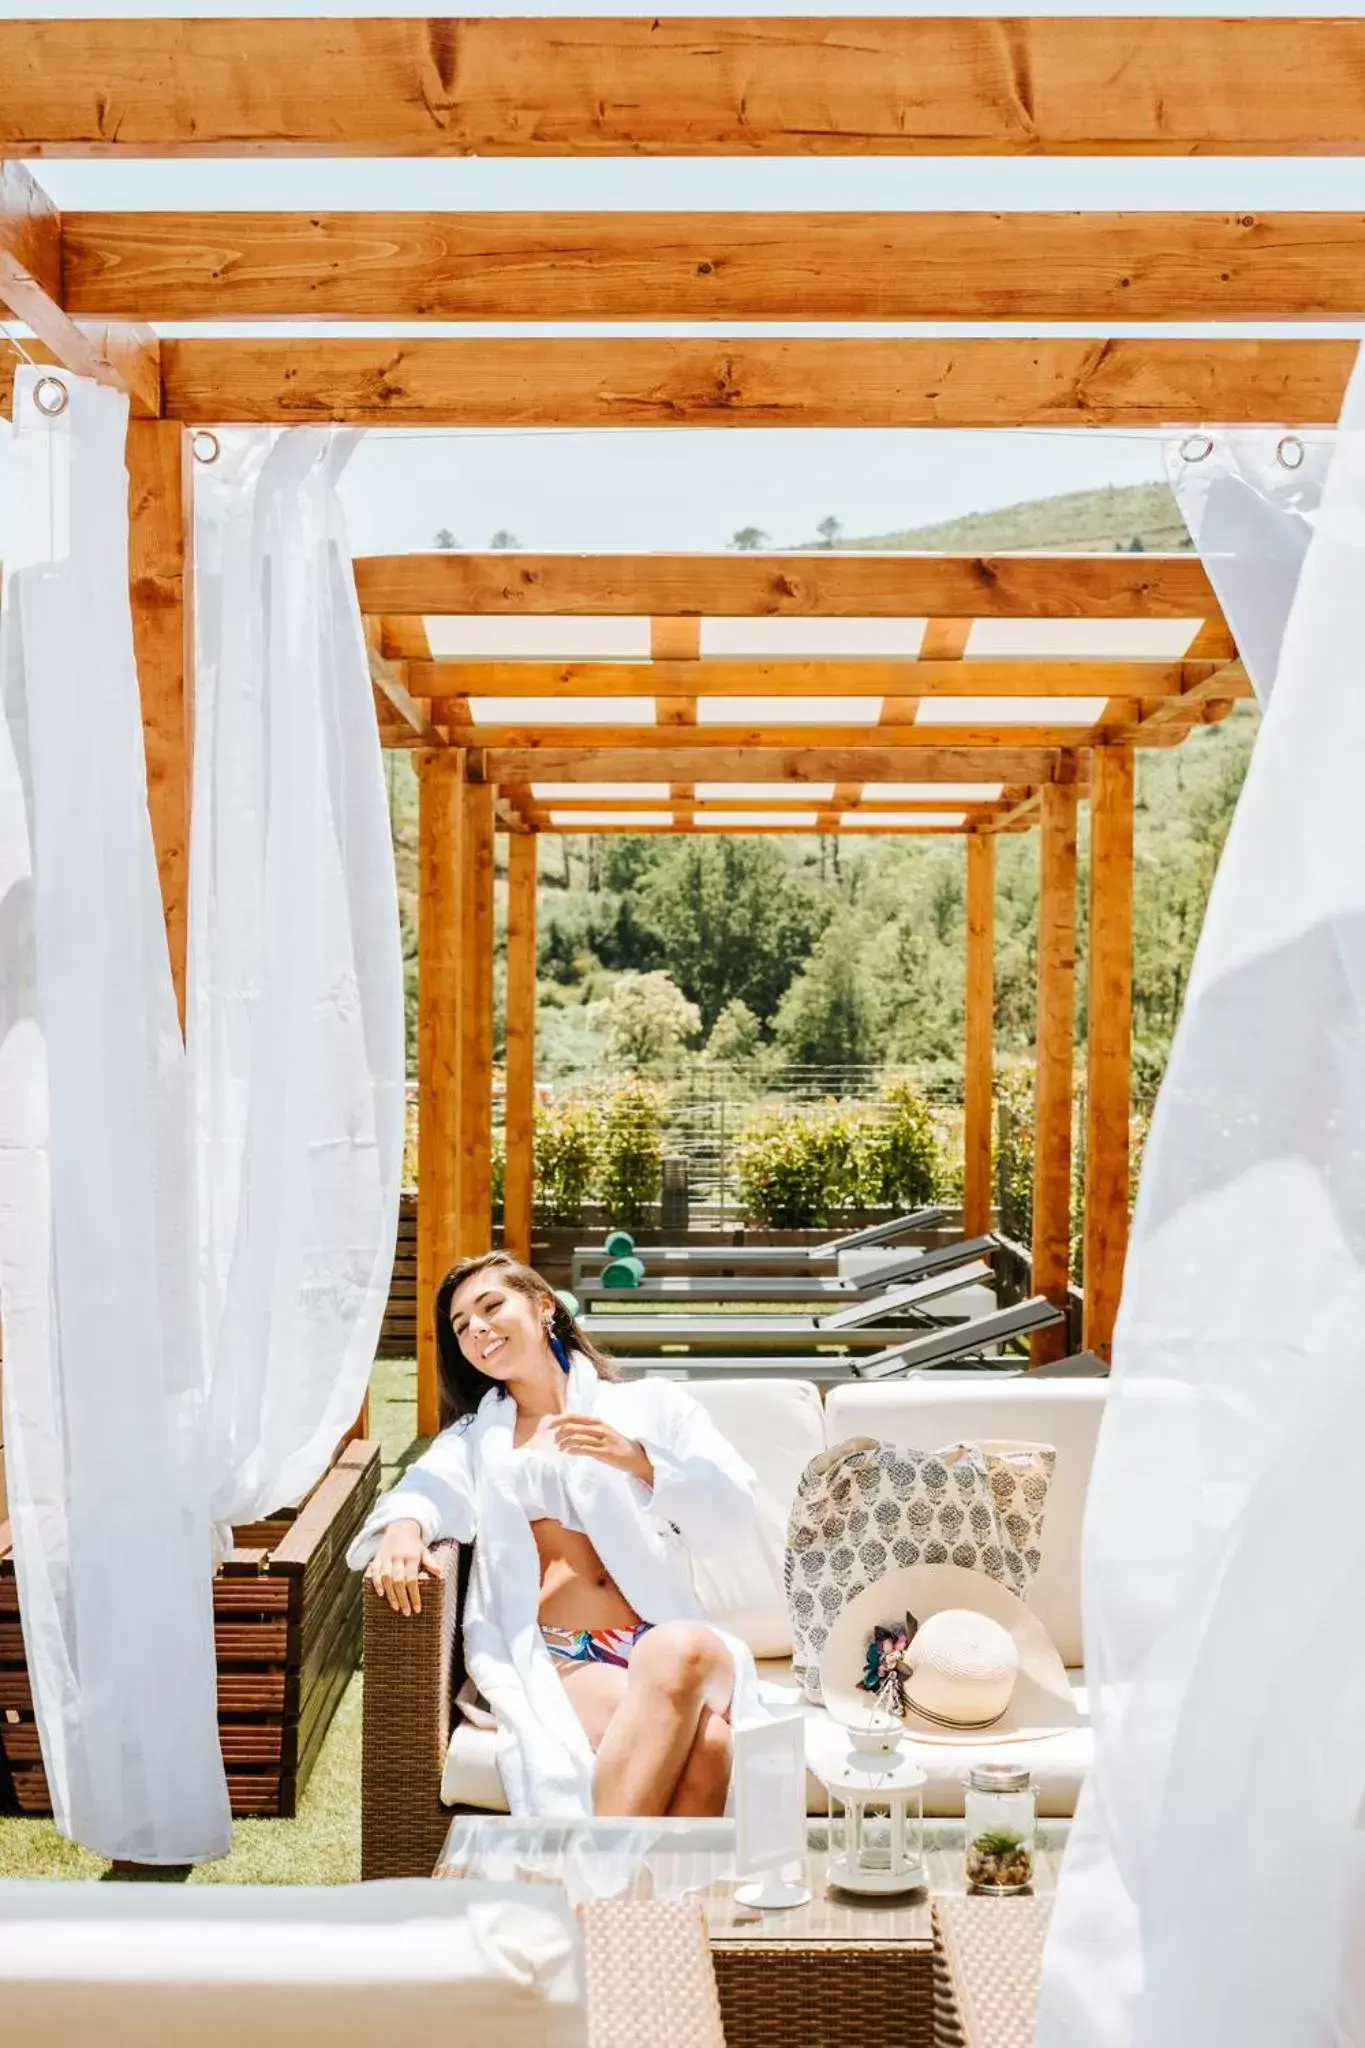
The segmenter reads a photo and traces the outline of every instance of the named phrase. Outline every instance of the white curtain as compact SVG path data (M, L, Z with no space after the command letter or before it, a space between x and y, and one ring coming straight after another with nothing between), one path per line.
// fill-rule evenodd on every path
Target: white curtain
M1147 1153L1085 1536L1086 1654L1097 1720L1097 1752L1064 1867L1040 1998L1039 2048L1318 2048L1365 2039L1365 1833L1365 1644L1360 1591L1365 1572L1365 954L1365 379L1354 377L1317 509L1257 505L1258 547L1280 538L1276 588L1290 595L1264 721L1217 880ZM1236 578L1221 585L1239 642L1247 630ZM1250 628L1273 651L1277 635L1273 604Z
M367 656L336 483L356 437L321 428L224 437L221 455L197 476L200 650L198 669L187 1024L198 1225L198 1304L211 1393L214 1521L220 1526L265 1514L295 1497L317 1478L361 1405L382 1319L396 1236L403 1132L404 1030L401 947L386 792Z
M1306 439L1274 429L1191 435L1166 449L1167 474L1190 536L1203 561L1225 617L1235 619L1238 648L1260 701L1268 700L1279 663L1282 641L1332 454L1332 439Z
M173 1863L225 1853L231 1826L217 1736L202 1378L189 1295L184 1066L146 798L141 718L129 609L125 400L108 389L24 368L15 375L13 469L22 516L11 519L0 670L0 1297L3 1301L6 1464L28 1661L58 1827L107 1857ZM48 419L33 397L40 375L66 392L65 409Z

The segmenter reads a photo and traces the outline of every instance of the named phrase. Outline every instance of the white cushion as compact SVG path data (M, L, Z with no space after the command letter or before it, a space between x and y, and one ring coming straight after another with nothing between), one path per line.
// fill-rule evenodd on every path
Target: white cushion
M1003 1757L1026 1764L1039 1791L1039 1812L1049 1817L1072 1817L1081 1784L1092 1761L1093 1741L1087 1713L1084 1673L1070 1670L1068 1678L1081 1713L1080 1723L1062 1734L1039 1739L960 1748L937 1744L917 1745L917 1759L930 1774L925 1793L925 1813L931 1816L962 1817L964 1780L970 1764ZM505 1814L507 1803L495 1762L495 1739L492 1732L465 1724L457 1725L447 1752L440 1793L443 1804ZM762 1703L776 1713L800 1712L806 1718L824 1718L825 1710L807 1702L786 1658L758 1664ZM807 1774L807 1812L813 1816L825 1813L827 1802L824 1788L813 1774Z
M1042 1534L1042 1560L1029 1600L1069 1668L1083 1663L1080 1574L1081 1542L1085 1499L1108 1382L1102 1379L955 1378L943 1381L926 1374L903 1382L838 1386L830 1390L826 1406L826 1434L831 1446L854 1436L867 1436L906 1447L930 1449L956 1441L1010 1440L1053 1445L1057 1455Z
M754 1470L758 1484L759 1540L694 1560L694 1586L707 1618L738 1636L758 1659L790 1655L793 1637L782 1580L788 1519L797 1484L808 1463L826 1447L824 1416L817 1387L811 1382L754 1378L729 1381L695 1381L687 1387L722 1434Z
M24 2048L146 2048L150 2042L194 2043L194 2048L374 2047L379 2041L459 2039L462 2048L586 2048L580 1936L564 1894L549 1886L396 1880L337 1888L0 1883L0 2034Z
M989 1760L1019 1763L1030 1771L1038 1796L1038 1812L1047 1818L1073 1817L1080 1788L1093 1759L1093 1736L1089 1721L1084 1673L1070 1670L1067 1674L1081 1717L1076 1725L1056 1735L959 1746L936 1743L910 1743L916 1761L929 1775L923 1792L926 1817L961 1819L964 1811L964 1782L971 1766ZM809 1722L827 1721L826 1711L807 1702L788 1662L759 1665L760 1691L763 1704L775 1712L799 1712ZM807 1772L807 1814L816 1815L827 1811L827 1792L813 1772Z

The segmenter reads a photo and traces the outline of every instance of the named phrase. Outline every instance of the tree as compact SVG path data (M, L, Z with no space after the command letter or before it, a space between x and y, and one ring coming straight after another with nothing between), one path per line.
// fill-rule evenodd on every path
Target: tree
M792 1063L819 1066L864 1065L880 1055L880 1000L868 960L868 938L855 920L839 916L828 927L803 968L789 986L778 1009L775 1028L776 1040Z
M828 516L819 522L817 529L823 547L829 549L834 547L842 531L842 522L832 516Z
M489 545L493 550L504 550L517 548L521 545L517 536L509 530L499 529L492 535Z
M737 530L732 536L732 546L741 551L755 551L763 547L769 540L769 534L763 529L750 525Z
M625 973L618 979L604 1005L603 1018L606 1027L608 1055L614 1067L636 1074L661 1073L675 1065L687 1041L697 1035L701 1020L697 1007L689 1001L668 974L656 971L643 974Z
M455 549L458 545L457 539L451 530L443 527L434 535L434 545L437 549L446 550Z
M642 888L645 906L671 969L683 991L700 1009L703 1027L709 1032L730 1000L741 997L763 1022L772 1018L782 994L834 910L833 902L820 898L771 840L736 838L703 840L687 837L671 841Z
M751 1061L761 1052L761 1027L759 1019L742 999L734 998L725 1005L712 1028L705 1049L706 1058L713 1062L740 1065Z

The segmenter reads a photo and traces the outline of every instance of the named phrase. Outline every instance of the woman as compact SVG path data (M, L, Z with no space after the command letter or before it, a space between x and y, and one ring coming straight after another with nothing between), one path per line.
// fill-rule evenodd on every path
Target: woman
M467 1668L497 1719L499 1769L513 1814L714 1815L724 1811L732 1762L731 1718L760 1712L752 1657L740 1641L702 1623L689 1572L689 1552L727 1552L756 1531L754 1477L686 1391L661 1378L622 1384L540 1276L498 1251L455 1266L436 1293L436 1336L444 1431L376 1505L348 1557L399 1613L420 1612L422 1576L440 1571L429 1547L442 1537L475 1545L463 1627Z

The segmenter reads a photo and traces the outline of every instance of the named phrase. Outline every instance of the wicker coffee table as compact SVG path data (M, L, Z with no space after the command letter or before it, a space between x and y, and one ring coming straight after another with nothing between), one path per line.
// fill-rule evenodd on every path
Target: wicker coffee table
M868 1900L826 1890L827 1835L824 1822L811 1822L805 1877L813 1896L806 1907L764 1912L735 1905L734 1826L725 1820L534 1822L484 1814L455 1816L435 1876L563 1882L575 1904L606 1895L633 1899L693 1897L703 1909L720 1998L727 2048L845 2048L872 2040L881 2048L934 2048L935 1946L931 1899L964 1893L961 1827L950 1822L925 1825L929 1890L892 1900ZM1046 1850L1038 1857L1036 1891L1042 1896L1053 1889L1055 1857Z

